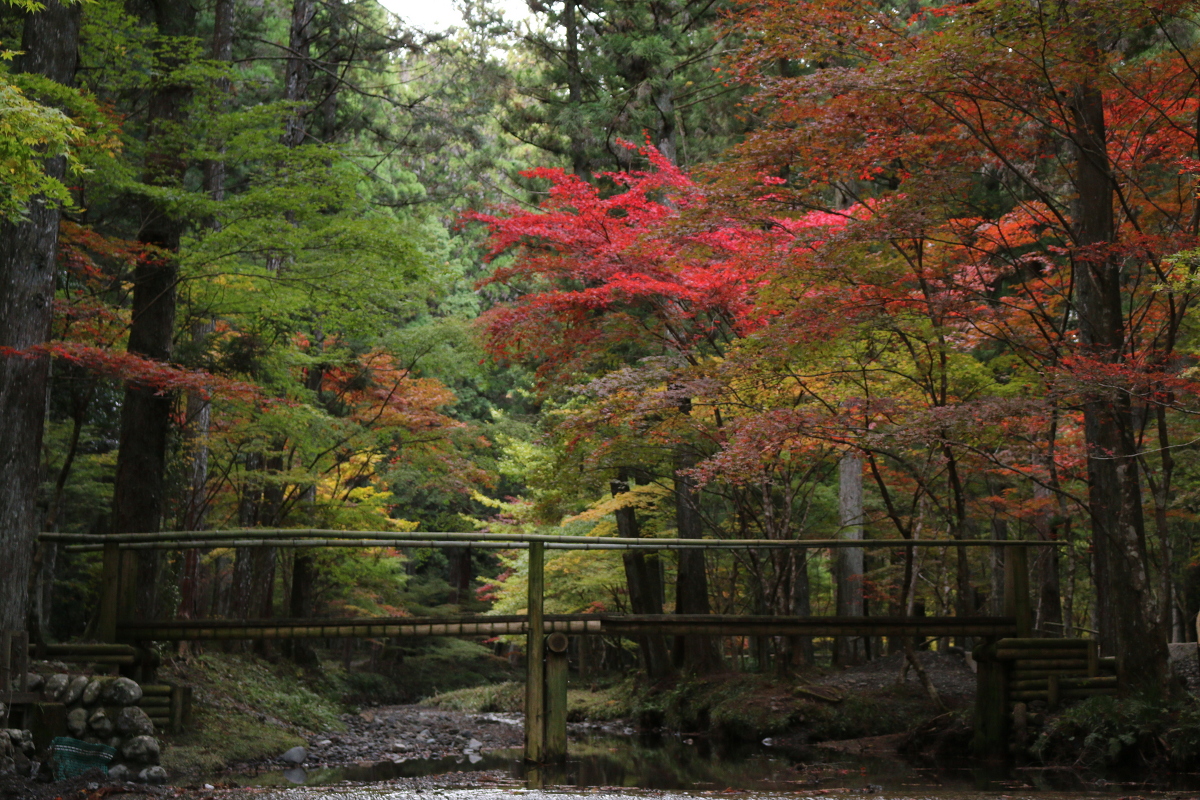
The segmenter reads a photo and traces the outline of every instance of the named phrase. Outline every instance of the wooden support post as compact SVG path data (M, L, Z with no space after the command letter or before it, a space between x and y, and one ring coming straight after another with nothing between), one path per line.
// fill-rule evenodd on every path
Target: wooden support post
M528 589L527 602L528 624L526 656L525 733L525 760L541 764L545 758L545 682L543 604L544 596L544 543L531 541L528 553Z
M103 546L103 558L101 572L101 580L100 603L98 615L97 637L100 641L110 643L116 642L117 621L120 602L120 553L117 542L106 542Z
M1029 579L1027 561L1027 549L1019 546L1007 547L1005 559L1005 593L1004 602L1005 616L1015 617L1018 638L1028 638L1032 636L1032 613L1029 590Z
M1060 683L1058 674L1054 674L1049 677L1047 691L1048 692L1047 701L1048 708L1051 712L1057 710L1060 702Z
M0 630L0 701L4 706L5 710L4 715L0 716L0 725L8 726L8 716L10 705L11 695L14 690L12 678L12 646L13 632Z
M1007 711L1007 694L1005 664L995 658L995 640L976 646L973 655L977 663L977 691L975 707L973 750L977 757L995 760L1006 759L1008 750L1009 718Z
M1087 641L1087 673L1088 677L1097 677L1099 674L1099 663L1098 643L1095 639Z
M567 702L568 664L567 649L569 641L565 634L557 632L546 637L546 665L545 680L546 686L545 705L546 729L544 758L546 762L561 762L567 759Z

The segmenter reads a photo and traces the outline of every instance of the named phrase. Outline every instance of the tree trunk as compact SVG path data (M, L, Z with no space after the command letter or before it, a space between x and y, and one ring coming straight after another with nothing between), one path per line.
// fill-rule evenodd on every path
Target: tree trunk
M1100 387L1084 404L1085 439L1088 449L1089 507L1091 517L1097 618L1103 652L1118 656L1118 677L1124 687L1165 687L1167 680L1167 647L1150 585L1133 421L1128 393L1112 394ZM1075 130L1075 186L1077 194L1074 235L1078 249L1074 257L1075 300L1079 318L1079 337L1087 355L1110 364L1122 362L1125 340L1119 258L1107 248L1116 241L1113 208L1115 186L1108 160L1103 97L1099 88L1085 83L1075 90L1072 107Z
M686 474L695 464L694 456L686 444L675 447L674 479L677 534L681 539L702 539L702 525L699 510L699 492L694 478ZM697 548L677 551L676 614L710 614L704 550ZM699 674L713 671L718 665L718 659L712 642L708 637L693 635L676 636L674 659L676 668ZM690 413L690 402L686 402L681 406L683 413Z
M622 554L630 602L630 611L635 614L662 614L662 588L657 553L649 556L643 552L631 550ZM664 636L645 635L636 638L648 676L653 680L665 679L671 672L671 663ZM635 509L630 506L616 510L615 514L619 537L637 538L640 534ZM621 470L618 479L610 482L610 492L616 497L629 491L628 478L625 470Z
M120 439L113 498L113 532L120 533L156 532L162 528L166 496L167 448L172 429L173 396L131 382L127 383L122 410ZM133 275L133 306L128 345L129 352L160 361L168 361L172 354L176 307L177 257L185 222L152 200L138 200L141 221L139 241L155 247L140 257ZM189 84L162 82L148 100L144 179L150 185L173 186L182 183L188 164L179 150L174 129L184 118L192 92ZM122 561L122 584L126 587L122 615L142 619L153 618L159 614L158 595L159 551L147 550L124 553ZM153 20L162 36L188 36L194 34L196 10L191 4L160 1L153 4ZM182 51L159 56L167 61L186 57Z
M811 591L808 570L808 551L804 549L793 549L789 551L792 559L791 570L790 613L795 616L811 616ZM792 636L790 643L792 665L796 667L810 666L814 663L815 655L811 636Z
M862 461L858 454L848 451L839 460L839 506L841 529L840 538L858 540L863 539L863 504ZM836 588L835 616L854 617L863 617L863 548L837 548L834 553L834 568ZM859 663L863 656L862 639L842 636L837 638L835 656L837 664L848 665Z
M0 476L0 612L0 630L25 630L28 602L28 576L40 522L37 506L42 440L50 365L49 356L0 355ZM52 308L60 210L40 197L30 202L24 221L0 223L0 349L25 350L48 341ZM45 76L65 86L74 83L81 5L46 0L44 9L26 17L19 70ZM60 157L46 160L46 174L59 179L65 176L66 160Z

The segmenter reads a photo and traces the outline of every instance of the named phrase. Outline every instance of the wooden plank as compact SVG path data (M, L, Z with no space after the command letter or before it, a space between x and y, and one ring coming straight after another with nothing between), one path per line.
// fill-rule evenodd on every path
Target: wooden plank
M543 618L542 632L564 631L622 636L653 634L664 635L769 636L776 635L977 636L982 638L1008 635L1015 631L1015 622L1007 618L967 617L898 618L874 617L785 617L722 615L557 615ZM222 640L236 639L357 637L379 632L383 620L372 618L329 620L234 620L177 621L122 624L117 633L123 641ZM526 616L467 616L455 618L395 618L386 620L388 636L431 635L497 635L529 632ZM1027 656L1038 651L1021 650Z
M1023 670L1039 669L1044 670L1087 670L1088 664L1087 659L1051 658L1037 658L1033 659L1021 658L1013 660L1014 669ZM1001 653L1010 653L1015 651L997 651ZM1003 657L1000 660L1011 660Z
M1086 651L1082 650L1078 651L1055 649L1007 648L997 648L996 657L1001 660L1075 660L1086 665Z
M1100 687L1093 688L1060 689L1060 699L1084 699L1089 697L1107 695L1114 695L1118 692L1116 687ZM1047 690L1025 690L1017 691L1010 692L1010 698L1015 701L1048 700L1049 696Z
M995 647L1000 650L1005 650L1023 648L1038 650L1078 650L1082 652L1087 649L1088 643L1095 640L1077 639L1023 638L1010 637L998 640Z

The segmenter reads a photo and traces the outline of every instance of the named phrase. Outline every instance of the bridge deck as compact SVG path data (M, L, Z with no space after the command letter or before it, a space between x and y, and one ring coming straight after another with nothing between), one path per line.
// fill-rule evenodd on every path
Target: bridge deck
M1015 636L1018 628L1014 617L796 617L720 615L644 615L584 614L576 615L544 615L543 632L622 636L691 634L725 636L959 636L992 637ZM491 636L528 633L528 621L525 615L495 616L478 615L454 617L418 617L276 620L186 620L127 623L118 624L118 639L125 642L152 641L315 638L356 638L441 635L458 636Z

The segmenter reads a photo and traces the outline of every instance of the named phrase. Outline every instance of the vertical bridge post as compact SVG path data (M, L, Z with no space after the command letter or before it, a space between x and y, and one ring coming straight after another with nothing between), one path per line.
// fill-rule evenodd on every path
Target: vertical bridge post
M525 760L541 764L545 759L545 684L543 602L544 598L544 543L539 541L529 542L528 557L528 584L527 607L528 621L526 659L525 716Z
M1017 638L1032 638L1032 613L1029 590L1029 578L1027 562L1027 548L1019 546L1009 546L1005 555L1005 583L1004 610L1005 616L1015 617Z
M98 618L97 637L101 642L116 643L116 632L120 601L120 562L121 556L117 542L105 542L103 546L103 557L101 573L101 585L100 604Z
M546 728L544 757L547 762L561 762L567 759L567 707L568 661L567 651L569 640L567 636L559 631L546 636L546 661L545 682L546 686L545 709Z

